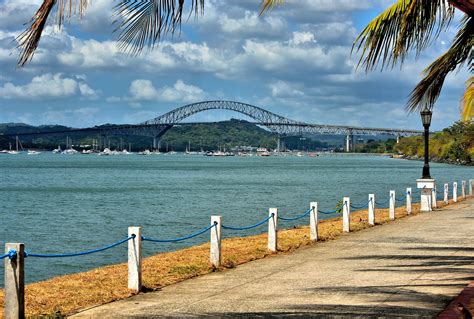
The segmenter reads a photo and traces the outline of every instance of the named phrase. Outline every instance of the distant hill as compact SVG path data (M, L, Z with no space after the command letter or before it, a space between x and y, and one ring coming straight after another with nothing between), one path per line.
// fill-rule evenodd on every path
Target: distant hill
M214 150L220 148L229 149L238 146L266 147L272 149L276 148L276 136L254 124L241 120L232 119L232 120L215 123L176 126L169 130L161 139L161 150L167 150L183 151L191 144L191 150ZM67 134L52 134L33 137L22 137L21 142L24 148L54 149L59 145L64 149L67 136L71 139L73 145L92 145L94 140L98 139L98 135L81 133L69 133ZM60 131L72 130L74 128L56 125L33 126L21 123L5 123L0 125L0 134L7 134ZM152 141L151 137L131 136L125 136L121 138L116 136L110 136L105 143L110 145L112 149L123 147L128 148L129 142L134 151L152 147ZM328 143L308 138L290 137L285 139L285 146L290 149L307 149L312 150L324 148L334 143ZM14 138L9 138L0 135L0 149L7 149L10 143L15 144ZM336 141L342 145L342 139L340 135Z

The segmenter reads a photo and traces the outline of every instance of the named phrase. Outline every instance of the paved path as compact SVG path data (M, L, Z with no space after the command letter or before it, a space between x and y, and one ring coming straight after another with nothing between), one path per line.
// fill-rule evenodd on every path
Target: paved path
M382 226L343 236L336 240L301 249L291 254L272 257L248 263L229 271L207 275L166 287L157 292L143 294L86 311L77 315L78 318L131 317L218 317L222 318L333 317L432 317L439 313L474 277L474 198L440 210L404 219Z

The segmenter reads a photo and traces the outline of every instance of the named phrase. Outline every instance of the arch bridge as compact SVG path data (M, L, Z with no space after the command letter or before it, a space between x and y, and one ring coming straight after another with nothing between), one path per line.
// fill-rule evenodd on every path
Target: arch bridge
M96 132L102 135L136 135L149 136L154 138L154 147L157 147L159 139L170 129L176 125L189 125L197 123L181 122L191 116L198 113L211 110L228 110L240 113L249 117L255 121L251 123L265 127L270 131L279 137L292 136L300 136L304 134L329 134L346 135L346 148L348 152L353 144L353 137L356 135L386 135L393 136L397 138L407 136L422 135L424 131L399 129L364 127L314 124L293 120L276 114L259 107L245 103L233 101L215 100L189 104L175 109L160 116L138 124L124 125L107 125L97 126L90 128L48 133L88 132ZM17 135L38 135L38 133L31 132Z
M180 107L153 119L144 122L139 125L157 127L154 136L155 140L163 135L173 126L182 123L183 120L195 114L206 111L213 110L228 110L237 112L246 115L256 121L254 124L263 126L279 136L298 136L304 134L337 134L346 135L346 148L349 152L353 144L353 139L354 135L389 135L394 136L398 139L403 136L423 135L423 131L379 128L313 124L293 120L276 114L259 107L245 103L232 101L213 100L194 103Z

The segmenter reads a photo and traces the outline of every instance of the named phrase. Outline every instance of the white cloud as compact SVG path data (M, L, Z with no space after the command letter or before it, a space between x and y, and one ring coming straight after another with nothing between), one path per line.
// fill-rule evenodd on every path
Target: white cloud
M76 96L81 96L87 98L96 98L98 94L98 91L93 90L88 84L77 78L68 78L60 73L55 74L46 74L39 76L33 77L30 83L23 85L16 85L10 82L5 83L4 85L0 87L0 98L9 99L23 99L28 100L51 99L58 99Z
M187 84L181 80L177 80L173 86L165 86L159 89L156 89L151 81L139 79L132 82L129 89L130 95L127 99L132 102L152 101L173 102L190 102L199 101L205 98L206 94L202 89L196 86Z
M273 97L279 97L298 96L303 96L304 94L300 89L296 88L296 86L287 82L281 81L277 81L277 82L270 84L269 87L271 89L271 93Z
M308 43L313 43L317 42L315 40L314 34L313 34L309 32L300 32L296 31L294 32L293 33L293 37L290 41L290 44L297 46L301 44Z

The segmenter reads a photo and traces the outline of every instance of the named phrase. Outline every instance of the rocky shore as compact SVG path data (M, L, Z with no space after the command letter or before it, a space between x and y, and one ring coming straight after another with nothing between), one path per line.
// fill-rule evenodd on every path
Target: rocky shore
M431 162L457 165L470 166L474 166L474 162L470 161L470 162L464 160L456 159L457 160L443 158L439 157L433 157L429 159ZM417 155L411 156L400 154L402 155L393 155L393 158L405 159L410 160L415 160L422 161L425 159L424 158Z

